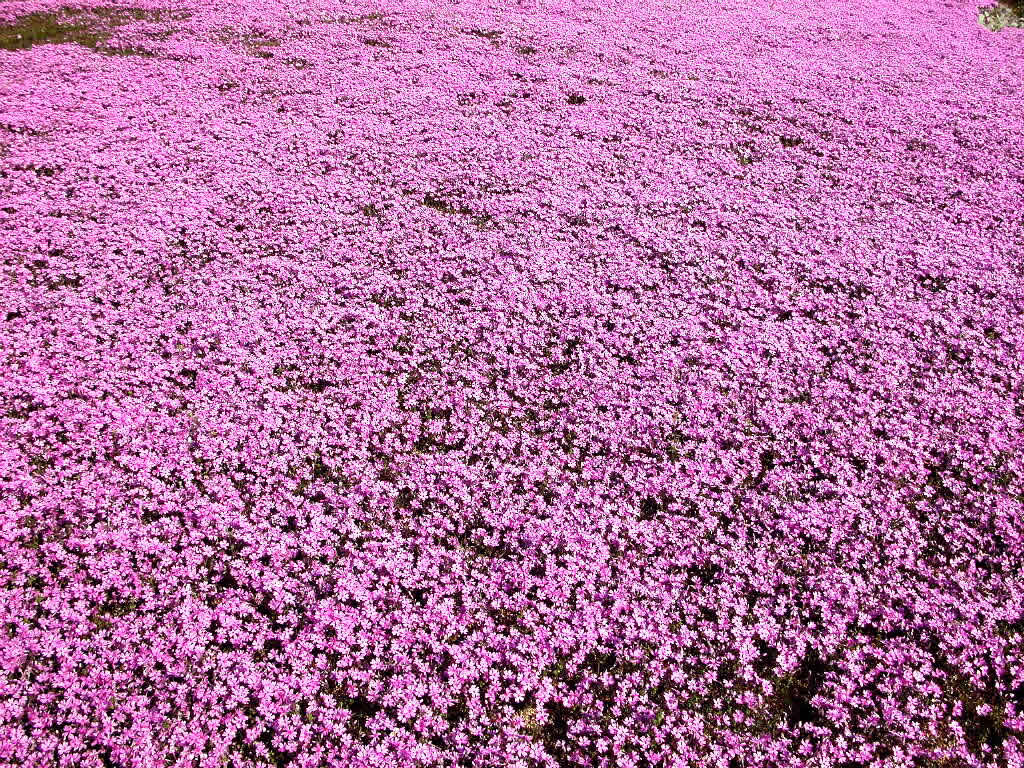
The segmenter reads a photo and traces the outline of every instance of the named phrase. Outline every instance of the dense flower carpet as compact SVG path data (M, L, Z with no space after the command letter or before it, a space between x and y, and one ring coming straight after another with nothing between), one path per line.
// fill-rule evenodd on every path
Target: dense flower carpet
M456 767L467 768L1021 767L1024 745L1024 29L986 30L973 4L959 0L423 1L134 0L128 5L5 0L0 18L0 764L42 768Z

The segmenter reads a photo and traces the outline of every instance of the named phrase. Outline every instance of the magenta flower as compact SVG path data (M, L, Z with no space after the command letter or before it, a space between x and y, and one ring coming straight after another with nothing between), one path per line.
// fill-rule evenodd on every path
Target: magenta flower
M535 3L154 2L97 6L14 0L0 6L0 353L0 764L42 768L500 766L679 768L686 766L1019 766L1024 760L1024 208L1024 62L1021 29L985 30L971 5L941 2Z

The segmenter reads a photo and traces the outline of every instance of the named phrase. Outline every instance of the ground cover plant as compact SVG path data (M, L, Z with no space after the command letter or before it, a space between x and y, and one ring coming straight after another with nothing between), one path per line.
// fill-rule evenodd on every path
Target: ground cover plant
M0 12L0 761L21 767L296 766L666 766L1021 766L1024 734L1024 345L1024 33L959 0L533 2L133 1L130 5L8 0Z
M979 22L987 28L993 31L998 31L1006 27L1024 27L1024 3L1019 0L1004 0L988 6L984 6L979 9Z

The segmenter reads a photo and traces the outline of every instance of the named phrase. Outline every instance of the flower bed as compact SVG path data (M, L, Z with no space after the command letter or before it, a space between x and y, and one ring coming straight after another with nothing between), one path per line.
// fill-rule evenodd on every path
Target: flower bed
M938 766L1021 765L1024 697L1023 154L1021 30L986 31L968 3L872 1L837 3L441 3L231 2L90 7L20 0L0 6L0 352L0 763L27 766Z

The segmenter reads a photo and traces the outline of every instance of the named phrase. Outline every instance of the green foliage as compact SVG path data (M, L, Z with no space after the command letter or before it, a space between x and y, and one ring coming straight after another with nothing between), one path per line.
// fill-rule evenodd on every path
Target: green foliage
M102 53L124 55L149 55L144 50L106 45L113 28L135 21L159 18L160 13L137 8L123 8L98 7L93 9L64 8L54 12L34 12L18 17L12 21L0 26L0 50L25 50L37 45L74 43Z
M988 29L992 31L998 31L1006 27L1024 28L1024 0L1003 0L993 5L979 8L979 22Z

